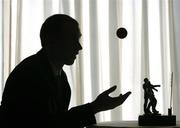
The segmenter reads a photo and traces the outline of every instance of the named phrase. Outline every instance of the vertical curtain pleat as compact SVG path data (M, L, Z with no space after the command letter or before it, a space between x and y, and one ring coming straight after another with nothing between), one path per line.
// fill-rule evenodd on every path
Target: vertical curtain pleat
M140 75L142 76L140 76L141 86L140 84L141 88L141 92L144 93L144 91L142 87L142 86L144 82L145 81L143 81L145 77L149 78L149 47L148 42L149 44L148 39L148 13L147 0L142 0L142 14L141 18L142 16L141 23L141 43L140 47L141 53L140 59L141 63L141 67L140 71L141 71ZM141 100L141 112L140 114L144 113L144 112L143 108L144 109L143 105L144 101L144 96L143 94L140 100Z
M3 29L2 27L3 31L3 38L2 36L3 40L3 61L2 59L3 63L3 81L2 83L4 87L4 85L6 80L11 70L11 66L10 68L11 62L11 0L4 0L3 3Z
M142 101L143 97L142 86L142 80L143 82L142 75L144 75L141 71L141 62L142 62L144 58L142 58L142 54L144 54L141 50L142 42L141 38L142 38L141 32L142 28L141 29L142 21L141 16L142 18L142 13L141 13L143 9L142 8L142 0L138 0L136 1L132 1L133 6L132 7L132 16L133 22L131 23L132 25L132 41L131 39L133 50L132 60L133 64L132 67L132 71L129 73L132 73L132 90L134 93L134 95L132 95L132 102L131 100L133 107L132 106L132 111L134 114L132 117L132 119L136 119L138 114L142 113L143 108ZM146 23L145 25L147 25ZM130 32L129 34L131 34ZM146 63L145 61L144 63Z
M165 113L166 114L167 114L167 110L170 104L170 78L171 74L170 63L170 50L169 48L171 41L169 41L169 27L168 23L169 15L167 15L167 11L170 9L167 7L168 3L166 2L164 2L160 1L160 7L159 5L160 13L160 33L161 47L162 69L162 82L163 98L163 109Z
M148 13L147 0L142 0L142 23L141 30L142 28L141 33L141 44L142 42L141 47L141 68L142 66L141 70L142 78L141 76L142 81L145 77L149 77L149 47L148 42L149 44L148 40L149 42L148 37Z
M70 1L68 0L62 0L62 6L63 4L62 9L64 14L70 14Z
M118 3L118 1L111 1L113 2L109 2L109 48L110 66L110 86L117 85L117 88L115 93L113 93L115 97L116 96L120 94L118 93L121 93L121 78L120 74L121 68L120 70L121 65L120 61L121 57L121 53L120 55L121 49L121 43L122 43L118 37L117 38L116 32L119 27L122 27L120 22L122 15L122 8L121 4L123 3ZM118 107L112 111L111 112L111 120L121 120L122 118L122 112L121 107ZM119 20L119 24L118 22Z
M99 93L99 85L100 87L99 82L100 84L99 78L100 80L99 73L99 65L100 67L99 60L99 53L98 36L99 36L98 32L98 28L97 24L98 22L97 15L98 17L97 12L97 1L95 0L91 0L89 1L90 9L90 13L89 11L90 19L90 55L91 71L91 78L93 78L92 81L92 91L93 89L91 96L92 94L92 99L95 99L96 97ZM98 122L100 118L100 115L96 115Z
M95 79L92 80L92 90L95 90L91 92L93 93L92 94L93 100L98 95L99 91L98 82L99 84L99 60L98 62L99 58L98 53L99 53L98 49L99 49L97 37L98 37L97 16L97 7L96 0L91 0L90 2L89 0L90 8L90 54L91 70L91 77Z
M16 55L15 61L15 65L16 65L22 60L21 57L21 45L22 41L21 43L21 38L22 32L21 34L22 28L22 0L17 0L17 12L16 16L17 14L16 29L16 40L15 45L16 43L15 52L15 57Z
M180 2L177 0L171 1L173 0L168 0L169 14L169 32L170 40L169 38L170 44L170 56L171 70L173 73L173 85L172 92L173 100L172 104L173 110L173 115L174 113L177 117L177 121L178 120L180 119L179 106L180 108L180 99L179 101L180 95L180 87L179 80L180 72L179 68L180 70L179 65L180 65L179 60L180 62L179 53L179 46L180 48L179 41L179 30L178 28L180 27L179 24L180 22L178 22L180 18L179 16L179 12L178 8L180 7Z
M44 11L44 19L45 19L52 14L52 2L54 1L50 0L46 0L42 1L45 2L42 4L44 4L43 8L44 7L43 13Z
M82 2L81 1L83 0L75 0L75 4L74 2L75 6L74 4L75 8L75 17L78 22L81 23L82 19Z

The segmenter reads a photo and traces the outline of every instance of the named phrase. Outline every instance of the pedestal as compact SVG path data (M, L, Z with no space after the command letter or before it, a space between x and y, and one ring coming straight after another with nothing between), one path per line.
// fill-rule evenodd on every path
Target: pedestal
M176 116L174 115L170 116L164 115L140 115L138 119L138 122L139 126L175 126L176 124Z

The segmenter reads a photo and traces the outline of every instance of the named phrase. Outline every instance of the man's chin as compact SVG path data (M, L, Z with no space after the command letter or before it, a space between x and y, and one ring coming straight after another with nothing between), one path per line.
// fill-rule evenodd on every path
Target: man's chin
M69 60L64 63L67 65L72 65L73 64L75 60Z

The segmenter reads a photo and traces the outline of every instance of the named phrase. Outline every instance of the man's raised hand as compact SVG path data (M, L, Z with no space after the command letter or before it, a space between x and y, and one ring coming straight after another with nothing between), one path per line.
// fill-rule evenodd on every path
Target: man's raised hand
M117 87L118 86L114 86L112 87L107 90L106 90L103 92L98 96L97 97L91 104L94 112L95 113L102 111L103 111L107 110L112 109L122 104L127 98L131 93L130 91L124 94L120 94L120 95L116 97L112 97L108 95L113 92Z

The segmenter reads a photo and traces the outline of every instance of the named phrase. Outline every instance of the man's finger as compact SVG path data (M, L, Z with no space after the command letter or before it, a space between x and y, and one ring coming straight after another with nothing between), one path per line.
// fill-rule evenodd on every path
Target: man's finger
M123 95L124 100L128 99L126 98L132 93L130 91L126 93Z
M121 93L118 97L120 97L125 101L130 94L132 93L130 91L122 95Z
M114 91L117 87L116 85L103 92L103 94L107 94L107 95Z

